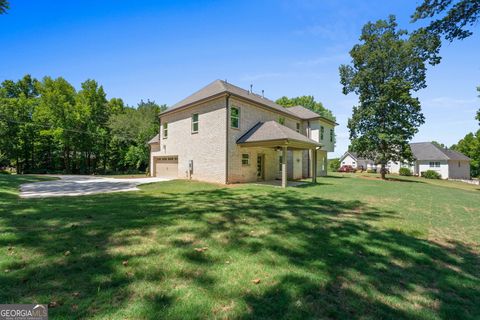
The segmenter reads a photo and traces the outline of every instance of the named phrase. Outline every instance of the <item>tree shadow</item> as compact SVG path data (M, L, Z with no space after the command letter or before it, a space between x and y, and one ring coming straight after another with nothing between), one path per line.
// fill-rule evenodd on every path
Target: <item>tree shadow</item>
M262 319L322 318L351 319L369 318L384 319L477 318L480 314L480 261L477 249L453 240L441 243L420 239L410 233L377 227L375 222L385 219L399 219L396 212L375 209L359 201L334 201L290 188L286 190L260 187L221 188L202 190L202 184L175 182L187 185L186 192L147 192L110 194L84 197L45 199L19 199L10 195L0 209L0 246L7 256L1 261L0 280L0 301L7 303L56 302L57 306L49 311L56 318L206 318L216 317ZM261 282L252 289L235 284L236 279L226 278L219 267L230 255L253 262L252 270L270 270L271 280L264 274ZM184 297L180 288L186 287L209 303L201 304L178 302ZM216 297L234 299L237 309L224 308L216 314L212 310ZM237 270L237 277L248 278L250 269ZM144 285L146 293L140 296L136 287ZM139 304L131 311L128 304L135 302ZM206 251L194 251L206 247Z

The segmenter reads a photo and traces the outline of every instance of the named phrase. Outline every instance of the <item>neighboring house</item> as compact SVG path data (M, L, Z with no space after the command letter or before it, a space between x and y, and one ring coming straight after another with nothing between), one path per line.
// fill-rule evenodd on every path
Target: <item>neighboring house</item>
M223 81L217 80L191 95L160 114L160 133L149 142L151 149L150 170L151 176L168 176L176 178L193 179L223 184L278 179L282 179L282 185L286 186L286 179L315 178L327 174L327 152L333 152L335 143L334 128L337 124L333 121L300 106L285 108L266 98Z
M359 157L356 152L353 152L347 151L340 159L340 164L341 166L345 165L349 165L356 169L360 169L364 170L369 169L374 166L374 162L375 161Z
M399 169L402 167L408 167L416 175L421 175L422 172L429 170L437 171L443 179L470 179L470 158L458 152L451 150L442 148L430 142L423 142L419 143L410 143L411 150L416 162L412 164L403 164L396 162L389 162L389 169L391 173L399 173Z

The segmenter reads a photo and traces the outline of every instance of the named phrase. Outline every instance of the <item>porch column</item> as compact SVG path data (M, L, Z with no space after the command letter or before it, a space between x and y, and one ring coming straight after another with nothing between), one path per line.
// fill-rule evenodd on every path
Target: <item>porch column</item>
M312 160L311 158L312 176L312 183L316 183L317 181L317 152L315 148L313 148L312 150L311 148Z
M287 186L287 147L285 146L283 147L282 148L282 188L286 188Z

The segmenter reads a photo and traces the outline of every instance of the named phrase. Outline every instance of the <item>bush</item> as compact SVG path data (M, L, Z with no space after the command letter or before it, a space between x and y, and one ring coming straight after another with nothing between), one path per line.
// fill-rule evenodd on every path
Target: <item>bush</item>
M375 169L369 169L365 172L370 173L375 173L378 171Z
M333 172L337 172L340 167L340 162L338 158L336 159L329 159L328 162L329 169Z
M426 170L428 171L421 172L421 176L427 179L441 179L441 174L433 170Z
M412 176L412 171L408 168L403 167L399 169L399 175L404 176Z
M0 170L0 174L10 174L10 172L6 170Z

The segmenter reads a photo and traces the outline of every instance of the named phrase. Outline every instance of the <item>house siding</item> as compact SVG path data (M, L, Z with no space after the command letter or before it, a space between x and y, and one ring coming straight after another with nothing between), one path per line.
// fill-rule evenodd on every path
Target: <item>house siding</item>
M470 179L470 161L466 160L449 160L448 163L449 170L449 174L448 178L451 179Z
M214 100L209 101L187 109L161 116L161 124L168 122L168 138L164 138L163 128L160 129L160 150L152 153L151 161L154 162L154 157L167 155L178 156L178 178L189 178L188 174L189 168L189 161L193 159L193 172L191 179L220 183L225 183L226 179L225 165L226 157L226 97L221 97ZM198 133L192 133L191 126L191 116L195 113L199 113L199 128ZM155 166L151 165L151 169Z
M261 153L265 154L265 179L270 180L278 177L278 160L280 153L272 148L260 148L240 147L236 142L239 138L259 122L264 122L273 120L277 122L280 117L286 118L284 125L296 131L296 124L299 120L255 105L233 97L231 97L229 103L230 107L234 106L240 109L240 129L231 128L230 123L230 119L228 116L228 152L229 156L228 163L228 183L236 183L252 181L256 181L256 166L257 154ZM251 162L250 166L243 166L241 161L242 157L242 153L250 153Z
M421 175L421 173L426 171L428 170L432 170L438 172L441 176L442 179L447 179L449 176L449 168L448 161L446 160L421 160L417 161L416 166L418 169L418 174ZM430 167L429 163L431 162L440 162L440 167Z

